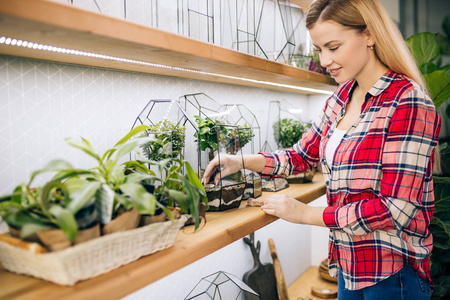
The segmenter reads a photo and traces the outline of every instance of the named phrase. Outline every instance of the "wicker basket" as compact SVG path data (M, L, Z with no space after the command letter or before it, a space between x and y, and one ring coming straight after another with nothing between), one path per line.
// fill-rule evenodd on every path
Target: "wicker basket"
M136 260L141 257L164 249L173 245L180 230L187 220L187 216L183 215L179 220L161 222L130 230L106 235L65 249L60 251L41 254L36 254L0 241L0 260L5 269L16 273L29 275L63 285L73 285L78 281L88 279L106 273L123 265Z

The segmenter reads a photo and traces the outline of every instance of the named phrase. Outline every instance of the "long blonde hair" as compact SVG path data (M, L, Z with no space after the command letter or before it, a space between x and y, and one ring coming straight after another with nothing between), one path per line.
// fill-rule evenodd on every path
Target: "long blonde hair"
M361 33L367 29L375 41L375 45L374 50L379 60L390 69L395 72L406 76L412 79L419 84L427 91L427 87L415 62L398 28L384 8L378 0L316 0L311 6L308 12L306 20L306 26L308 30L312 28L317 21L333 21L344 26L350 27ZM441 174L441 163L439 147L436 147L435 156L435 162L433 170L433 174Z
M388 14L385 9L378 0L316 0L311 6L308 12L306 20L306 28L311 29L317 21L333 21L344 26L351 27L362 33L366 28L375 41L374 51L381 62L394 72L405 75L412 79L426 89L424 81L406 44L399 30Z

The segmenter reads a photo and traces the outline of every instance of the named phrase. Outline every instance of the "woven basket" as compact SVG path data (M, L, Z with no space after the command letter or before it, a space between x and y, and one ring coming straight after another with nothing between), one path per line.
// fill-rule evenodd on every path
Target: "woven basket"
M187 220L187 216L183 215L179 220L161 222L130 230L106 235L65 249L60 251L41 254L36 254L0 241L0 260L5 269L16 273L29 275L63 285L73 285L78 281L88 279L108 272L121 266L136 260L141 257L164 249L173 245L180 230Z

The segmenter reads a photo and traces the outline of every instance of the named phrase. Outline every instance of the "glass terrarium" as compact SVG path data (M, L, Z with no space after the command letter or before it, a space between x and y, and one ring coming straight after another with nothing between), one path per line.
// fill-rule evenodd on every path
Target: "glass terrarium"
M259 295L237 277L224 271L220 271L202 278L198 284L194 288L184 300L200 300L204 299L225 300L253 300L260 299Z
M311 124L307 123L301 121L301 117L302 110L293 106L286 102L281 103L280 101L272 101L276 108L274 111L278 111L276 118L272 123L273 135L275 141L278 149L285 149L293 147L311 127ZM292 175L285 178L289 183L298 183L311 182L317 167L313 167L309 172Z
M229 113L223 117L226 117L229 124L236 125L238 130L240 143L239 145L244 154L253 154L259 152L261 148L261 140L260 127L256 117L244 104L224 104L225 111ZM262 181L259 173L245 169L245 163L244 166L246 177L246 187L244 192L243 199L247 199L251 197L256 198L262 195Z
M243 160L239 126L228 123L226 116L228 112L226 107L221 105L210 97L203 93L185 95L179 98L179 102L189 118L195 120L195 131L191 133L195 139L196 147L186 147L186 152L194 148L197 149L198 172L202 177L205 169L209 162L217 155L219 164L210 179L205 185L205 189L208 199L209 211L222 211L228 209L239 207L246 186L245 175L245 170L224 177L221 173L221 158L223 154L228 154L237 155ZM219 173L220 182L216 185L213 178ZM190 132L186 131L189 137Z
M150 128L141 135L146 136L153 137L154 141L149 142L148 144L142 145L140 153L132 154L136 157L132 157L133 160L138 160L159 162L166 159L179 158L182 154L185 147L186 139L186 127L192 127L184 111L176 100L164 99L152 99L146 105L137 117L133 125L133 128L140 125L146 125ZM160 174L159 168L148 163L148 167L154 171L155 175L163 179L165 174ZM154 188L144 184L149 191Z

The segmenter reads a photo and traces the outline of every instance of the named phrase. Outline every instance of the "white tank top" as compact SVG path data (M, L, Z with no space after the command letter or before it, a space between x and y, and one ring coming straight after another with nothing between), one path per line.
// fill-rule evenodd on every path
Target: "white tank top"
M329 168L331 169L335 152L337 148L344 136L347 131L346 130L342 130L335 128L335 130L331 136L330 137L325 150L326 157L326 161Z

